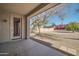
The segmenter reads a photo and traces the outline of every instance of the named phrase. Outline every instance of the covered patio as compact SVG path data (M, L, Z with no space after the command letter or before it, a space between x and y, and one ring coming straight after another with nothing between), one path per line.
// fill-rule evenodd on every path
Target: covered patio
M25 4L18 3L14 4L16 3L9 3L11 4L7 3L3 3L1 4L0 5L0 55L4 56L8 56L6 55L11 56L65 56L72 55L67 53L66 53L62 51L58 50L54 48L51 48L42 44L41 44L38 42L34 40L33 41L31 37L30 39L30 18L42 12L46 11L46 10L51 8L52 6L52 8L57 6L61 4L59 3L51 3L53 4L45 3L25 3L27 4L23 3ZM47 41L46 43L48 44Z

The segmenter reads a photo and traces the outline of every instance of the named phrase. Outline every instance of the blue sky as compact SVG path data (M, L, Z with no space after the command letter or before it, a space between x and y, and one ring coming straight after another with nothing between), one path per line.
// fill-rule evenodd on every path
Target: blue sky
M70 23L71 22L79 22L79 13L75 12L77 11L75 10L79 8L79 4L75 3L71 3L73 4L70 4L67 6L63 8L59 9L60 14L62 12L66 12L67 13L67 17L65 17L63 23L66 24ZM57 25L61 24L61 18L60 18L57 16L50 16L48 20L49 20L49 23L52 23L53 22Z
M64 12L67 14L67 17L64 18L63 24L67 24L71 22L79 22L79 13L75 11L78 9L79 9L79 3L73 3L69 4L66 4L68 5L62 8L58 8L57 11L61 13ZM48 19L48 24L55 23L56 25L60 25L61 23L61 18L60 18L57 16L50 16ZM32 21L31 19L30 24Z

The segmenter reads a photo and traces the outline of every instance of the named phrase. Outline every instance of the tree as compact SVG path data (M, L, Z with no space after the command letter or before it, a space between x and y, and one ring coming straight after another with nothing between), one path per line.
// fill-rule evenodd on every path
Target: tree
M55 25L55 23L52 23L52 27L56 26Z
M55 23L51 22L53 23L47 23L45 26L44 24L44 28L51 28L55 26Z
M79 24L74 22L72 22L66 26L65 29L67 30L74 31L72 32L79 30Z
M40 29L41 23L40 19L35 19L35 21L34 19L32 23L31 26L32 24L32 29L36 30L34 29L38 28L39 29L39 33L40 33Z
M48 18L50 15L51 14L48 15L46 14L41 17L37 16L36 15L37 18L33 20L32 24L31 24L33 29L37 28L39 32L40 35L40 28L46 24L48 23Z

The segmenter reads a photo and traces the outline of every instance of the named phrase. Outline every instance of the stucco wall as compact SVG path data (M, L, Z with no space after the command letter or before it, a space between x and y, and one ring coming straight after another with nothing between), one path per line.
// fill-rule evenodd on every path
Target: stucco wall
M0 42L3 42L12 41L13 37L14 39L13 34L13 17L17 17L21 18L22 22L22 33L21 31L23 40L25 37L25 21L23 20L25 20L23 16L19 14L6 12L1 12L0 15ZM7 22L2 21L4 20L7 20Z
M40 28L41 33L47 33L55 31L54 30L53 26L52 28ZM39 32L39 30L38 28L36 32Z
M0 14L0 28L1 26L0 33L0 42L4 42L9 40L9 19L10 21L9 17L9 13L3 12ZM5 23L4 20L7 20Z

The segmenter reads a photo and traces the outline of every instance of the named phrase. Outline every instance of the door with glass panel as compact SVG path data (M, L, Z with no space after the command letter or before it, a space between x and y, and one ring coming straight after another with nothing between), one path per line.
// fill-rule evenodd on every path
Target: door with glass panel
M14 39L19 38L21 38L21 19L19 18L14 17L13 22L13 26L14 28L13 33Z

